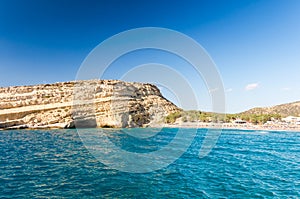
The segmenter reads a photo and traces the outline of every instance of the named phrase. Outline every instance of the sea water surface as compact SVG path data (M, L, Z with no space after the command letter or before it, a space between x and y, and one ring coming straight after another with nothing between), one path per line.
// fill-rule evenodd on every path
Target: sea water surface
M203 139L208 129L198 129L197 134L188 150L177 160L165 168L147 173L128 173L109 168L98 160L87 150L75 129L71 130L17 130L0 132L0 198L300 198L300 133L294 132L251 131L235 130L223 130L216 145L208 156L200 159L198 155ZM140 153L144 153L161 149L174 138L178 129L164 128L160 133L152 137L138 138L130 135L121 129L117 130L103 130L110 134L109 139L124 150ZM144 133L146 129L132 129L131 133ZM191 129L182 129L186 134L190 133ZM95 128L94 133L102 133Z

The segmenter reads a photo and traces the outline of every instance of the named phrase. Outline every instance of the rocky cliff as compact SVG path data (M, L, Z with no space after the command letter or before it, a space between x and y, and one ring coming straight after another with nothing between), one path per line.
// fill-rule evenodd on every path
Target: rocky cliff
M91 80L87 81L79 81L29 86L20 86L0 88L0 129L27 128L62 128L85 127L130 127L153 126L162 121L163 117L171 113L179 110L176 106L162 96L159 90L156 86L150 84L132 83L114 80Z

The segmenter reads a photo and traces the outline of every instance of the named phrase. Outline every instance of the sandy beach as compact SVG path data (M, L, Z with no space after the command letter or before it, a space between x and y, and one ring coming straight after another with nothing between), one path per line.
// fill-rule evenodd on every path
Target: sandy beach
M261 125L256 125L249 123L244 124L226 123L214 123L196 122L180 122L182 123L167 124L163 125L166 127L175 128L212 128L231 129L250 130L259 130L278 131L295 131L300 132L300 125L265 125L267 124Z

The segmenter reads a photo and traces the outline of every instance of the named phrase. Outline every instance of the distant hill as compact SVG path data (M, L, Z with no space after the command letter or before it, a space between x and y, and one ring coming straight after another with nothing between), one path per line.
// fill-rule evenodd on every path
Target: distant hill
M283 117L290 116L288 115L296 116L300 116L300 101L295 102L289 103L274 106L270 107L266 107L254 108L244 112L241 113L243 114L279 114Z

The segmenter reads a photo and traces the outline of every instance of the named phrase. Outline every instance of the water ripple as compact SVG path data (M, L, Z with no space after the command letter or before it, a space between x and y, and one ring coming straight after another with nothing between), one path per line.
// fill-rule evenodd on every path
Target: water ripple
M200 129L190 148L184 155L166 168L151 173L139 174L125 173L110 169L94 158L83 145L76 130L31 131L27 130L17 131L0 131L0 198L170 198L300 198L300 134L291 132L272 132L224 130L216 146L208 156L201 159L198 158L198 152L207 130ZM129 135L124 131L108 130L110 139L118 146L130 151L145 153L162 148L172 140L177 130L172 129L166 129L154 136L130 136L145 132L145 130L131 129Z

